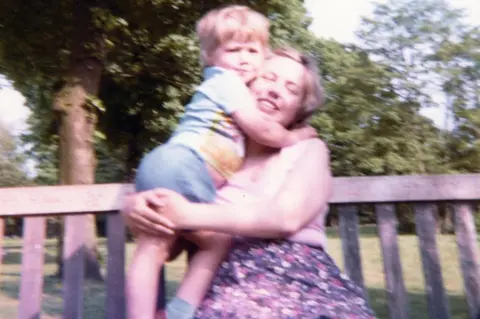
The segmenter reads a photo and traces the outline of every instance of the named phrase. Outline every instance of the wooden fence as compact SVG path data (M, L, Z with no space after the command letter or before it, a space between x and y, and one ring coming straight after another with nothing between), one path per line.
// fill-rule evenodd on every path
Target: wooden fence
M337 205L345 271L356 283L365 289L359 246L359 228L358 218L359 204L370 203L375 205L379 238L382 251L388 301L389 317L393 319L409 318L409 308L400 259L397 237L397 218L395 212L395 202L407 202L414 203L416 230L420 246L428 309L428 317L432 319L450 319L449 306L443 282L436 240L436 203L449 202L454 206L456 239L469 314L469 318L475 319L480 313L480 257L474 220L473 203L480 201L480 174L465 175L398 176L335 178L332 205ZM111 319L125 318L124 283L125 247L125 228L118 212L125 194L131 192L131 185L119 184L102 184L98 185L35 187L0 189L0 217L24 217L22 270L20 292L19 319L40 318L43 281L44 247L46 216L65 215L63 299L64 311L63 318L72 319L83 318L84 250L86 219L84 213L107 214L108 255L106 285L106 318ZM4 227L0 222L0 242ZM0 268L2 254L0 245Z

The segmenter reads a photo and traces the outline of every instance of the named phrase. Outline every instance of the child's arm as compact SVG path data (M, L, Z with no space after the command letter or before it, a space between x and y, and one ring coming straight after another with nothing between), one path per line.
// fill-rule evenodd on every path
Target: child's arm
M244 98L242 102L242 107L233 113L232 112L232 117L236 123L244 133L258 143L271 147L280 148L292 145L300 141L311 138L317 137L317 132L310 126L289 130L288 130L280 124L271 120L268 120L262 112L257 110L254 99L250 96Z
M263 113L257 109L256 101L248 88L239 77L230 72L224 72L211 80L204 81L197 90L224 110L236 123L245 134L260 144L276 148L280 148L294 144L302 140L317 137L316 131L310 127L305 127L289 130L285 129L282 125L271 120Z

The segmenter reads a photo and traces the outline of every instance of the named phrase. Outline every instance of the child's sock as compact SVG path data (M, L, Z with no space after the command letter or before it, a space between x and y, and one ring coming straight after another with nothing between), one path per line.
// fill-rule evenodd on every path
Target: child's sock
M195 306L182 299L175 297L168 303L168 304L166 308L166 313L167 319L192 319L196 310Z

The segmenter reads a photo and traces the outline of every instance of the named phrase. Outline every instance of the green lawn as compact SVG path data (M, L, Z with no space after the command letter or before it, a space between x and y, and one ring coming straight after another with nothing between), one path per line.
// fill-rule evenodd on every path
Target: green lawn
M380 246L374 227L363 227L360 243L364 275L369 291L369 298L379 318L388 318L385 286ZM415 319L426 318L426 304L421 262L417 239L413 236L400 236L399 242L405 282L408 290L411 310L411 317ZM437 240L441 258L444 282L448 295L453 319L466 319L467 311L457 253L455 238L449 235L439 235ZM0 268L1 273L0 282L0 319L17 318L21 255L21 240L6 240L5 245L7 253ZM50 240L46 242L45 265L45 279L42 318L60 318L62 309L61 284L59 280L49 277L55 272L55 242ZM88 282L85 288L85 318L104 318L104 284ZM177 284L183 273L186 258L182 256L177 260L167 266L167 287L169 296L173 293ZM341 243L337 233L333 230L329 230L329 241L327 249L338 265L342 266ZM133 244L129 244L127 250L127 259L132 254ZM101 254L106 257L104 242L101 239Z

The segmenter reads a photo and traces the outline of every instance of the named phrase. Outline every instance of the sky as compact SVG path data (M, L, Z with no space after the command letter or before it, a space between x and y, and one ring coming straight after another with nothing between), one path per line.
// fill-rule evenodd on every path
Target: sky
M23 130L27 128L25 122L28 117L29 113L29 109L25 105L25 98L17 91L13 89L5 79L0 77L0 122L4 125L15 135L20 134Z
M356 42L354 31L359 27L362 16L369 15L372 9L372 5L370 0L306 0L305 4L313 19L311 30L318 36L324 38L331 38L341 42ZM25 106L25 98L19 93L9 86L5 80L0 76L0 121L15 135L17 135L27 128L25 121L28 117L29 111ZM478 23L478 21L474 21L474 17L480 17L480 0L448 0L454 7L467 9L469 13L467 21L471 23ZM442 127L444 124L443 110L440 108L433 108L421 111L423 114L433 119L438 126Z

